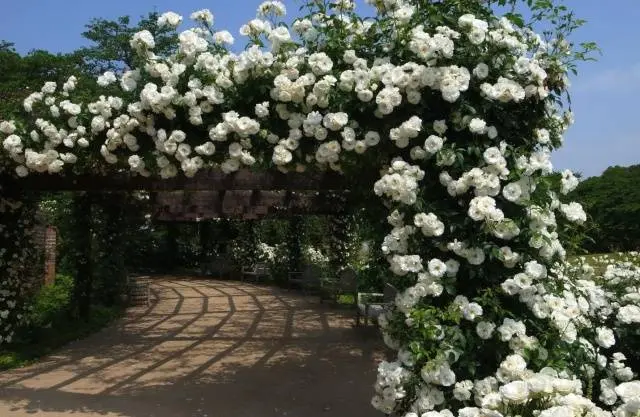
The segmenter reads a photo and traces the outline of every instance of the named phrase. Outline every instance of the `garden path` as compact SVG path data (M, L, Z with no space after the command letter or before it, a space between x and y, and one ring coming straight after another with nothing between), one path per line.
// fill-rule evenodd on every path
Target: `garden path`
M353 329L353 315L348 312L327 307L313 298L274 288L236 282L164 276L154 278L151 285L152 301L151 306L130 308L121 320L89 338L75 342L32 366L0 373L0 417L36 416L41 417L272 417L278 416L299 417L337 416L366 417L380 415L369 405L377 362L383 358L383 350L373 329Z

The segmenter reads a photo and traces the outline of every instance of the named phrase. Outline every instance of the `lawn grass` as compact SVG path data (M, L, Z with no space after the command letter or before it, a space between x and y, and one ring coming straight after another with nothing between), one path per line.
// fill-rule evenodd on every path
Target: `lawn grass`
M610 253L597 253L570 257L569 262L573 264L578 264L585 262L595 269L596 274L603 274L609 264L614 264L628 262L640 267L640 253L636 252L612 252Z
M30 324L18 330L12 343L0 347L0 371L26 365L56 350L68 343L85 337L100 330L122 315L124 309L120 306L109 307L94 305L89 317L79 318L73 318L69 314L73 281L68 277L61 276L57 278L56 283L42 288L31 302L31 310L28 314Z
M353 294L339 294L337 298L337 303L340 305L348 305L352 306L355 302Z

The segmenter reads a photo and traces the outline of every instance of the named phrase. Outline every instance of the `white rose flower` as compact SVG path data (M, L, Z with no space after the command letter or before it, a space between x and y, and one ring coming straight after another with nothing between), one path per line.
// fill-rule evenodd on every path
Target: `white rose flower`
M116 82L117 80L116 76L115 75L112 71L108 71L98 77L97 82L98 85L104 87Z
M634 305L628 305L622 307L618 310L617 317L618 320L623 323L626 324L640 323L640 306Z
M203 9L198 11L193 12L190 16L191 19L195 21L201 22L210 26L213 25L214 19L214 15L207 9Z
M514 183L510 183L503 187L502 193L505 198L506 199L511 202L515 202L519 200L523 193L520 184L516 182L512 182Z
M213 37L215 43L221 45L225 44L228 45L232 45L234 42L234 38L231 33L225 30L221 31L219 31L215 33L214 33Z
M491 338L496 327L496 325L490 322L482 321L476 325L476 332L481 339L486 340L490 339Z
M429 261L428 266L428 270L431 275L437 278L443 277L447 270L447 267L445 263L438 259L434 258Z
M471 133L478 134L483 134L485 131L486 126L486 122L483 120L479 118L473 118L469 123L469 129Z
M500 393L504 399L510 402L510 403L519 404L526 402L529 398L529 391L528 384L523 381L513 381L499 388Z
M456 383L453 390L453 394L456 399L460 401L466 401L470 400L472 393L473 386L473 382L468 380L464 380L466 381L461 381Z
M483 63L479 63L474 69L473 71L473 75L480 79L482 79L486 78L489 74L489 68L487 64Z
M428 153L433 154L437 153L442 147L444 142L442 138L438 136L432 135L431 135L425 140L424 147L425 149Z
M163 27L175 28L181 24L183 17L176 13L170 11L162 14L158 19L158 26Z
M23 165L20 165L15 168L15 170L16 174L20 177L26 177L29 173L28 169Z
M604 327L600 327L596 329L596 343L603 348L607 349L615 345L616 340L613 332L611 329Z
M619 385L615 389L615 393L625 402L630 402L634 400L638 400L640 397L640 381L632 381L630 382L625 382Z

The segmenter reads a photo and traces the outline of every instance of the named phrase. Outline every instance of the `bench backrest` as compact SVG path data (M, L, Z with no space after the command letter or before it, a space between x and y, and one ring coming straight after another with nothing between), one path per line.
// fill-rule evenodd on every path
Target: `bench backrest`
M386 283L383 294L384 301L387 303L394 303L398 292L396 288L392 285L390 283Z
M338 288L343 291L350 292L356 292L358 288L358 277L356 271L352 268L349 267L342 270L339 276L337 284Z
M321 280L320 279L322 273L322 271L320 268L315 265L306 265L303 270L302 275L302 279L309 282Z

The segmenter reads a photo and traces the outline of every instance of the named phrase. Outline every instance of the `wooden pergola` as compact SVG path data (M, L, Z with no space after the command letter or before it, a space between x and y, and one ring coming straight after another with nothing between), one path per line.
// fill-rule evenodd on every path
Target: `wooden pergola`
M149 178L123 173L108 176L94 175L83 175L73 176L42 174L33 174L16 182L22 189L36 191L151 191L153 207L152 214L155 220L173 222L187 222L223 218L230 218L251 220L266 217L283 217L306 214L337 215L343 212L344 207L335 203L331 196L346 193L346 183L342 175L332 172L307 172L301 173L257 172L245 169L229 174L214 170L200 172L191 178L179 177L168 179Z
M153 218L159 221L166 221L189 222L222 218L252 220L267 217L286 217L294 215L314 214L319 215L336 215L342 213L344 208L334 203L324 192L312 191L297 191L224 190L220 191L200 191L190 192L180 191L160 192L152 194Z
M343 216L347 208L346 199L351 195L345 177L339 173L326 171L315 171L283 173L271 170L259 172L243 169L230 174L215 170L202 171L190 178L182 176L169 179L145 177L125 171L106 174L31 174L24 178L0 177L0 183L4 191L19 195L23 192L42 192L69 191L93 193L147 191L151 194L152 215L155 220L169 223L188 222L199 222L199 228L211 223L199 221L223 218L253 220L268 217L287 217L315 214ZM91 232L91 195L79 195L73 200L72 209L77 232L72 238L76 253L76 280L75 295L80 301L78 308L79 314L86 314L90 308L89 295L92 291ZM114 199L106 198L107 202L115 207L120 207L120 198L114 195Z
M283 173L270 171L258 172L243 169L233 173L226 174L218 170L201 171L191 178L181 176L167 179L161 179L129 174L125 172L111 175L70 175L48 174L32 174L15 182L24 189L40 191L132 191L136 190L159 191L171 191L180 190L184 191L237 190L343 190L347 187L343 176L334 172L321 172Z

